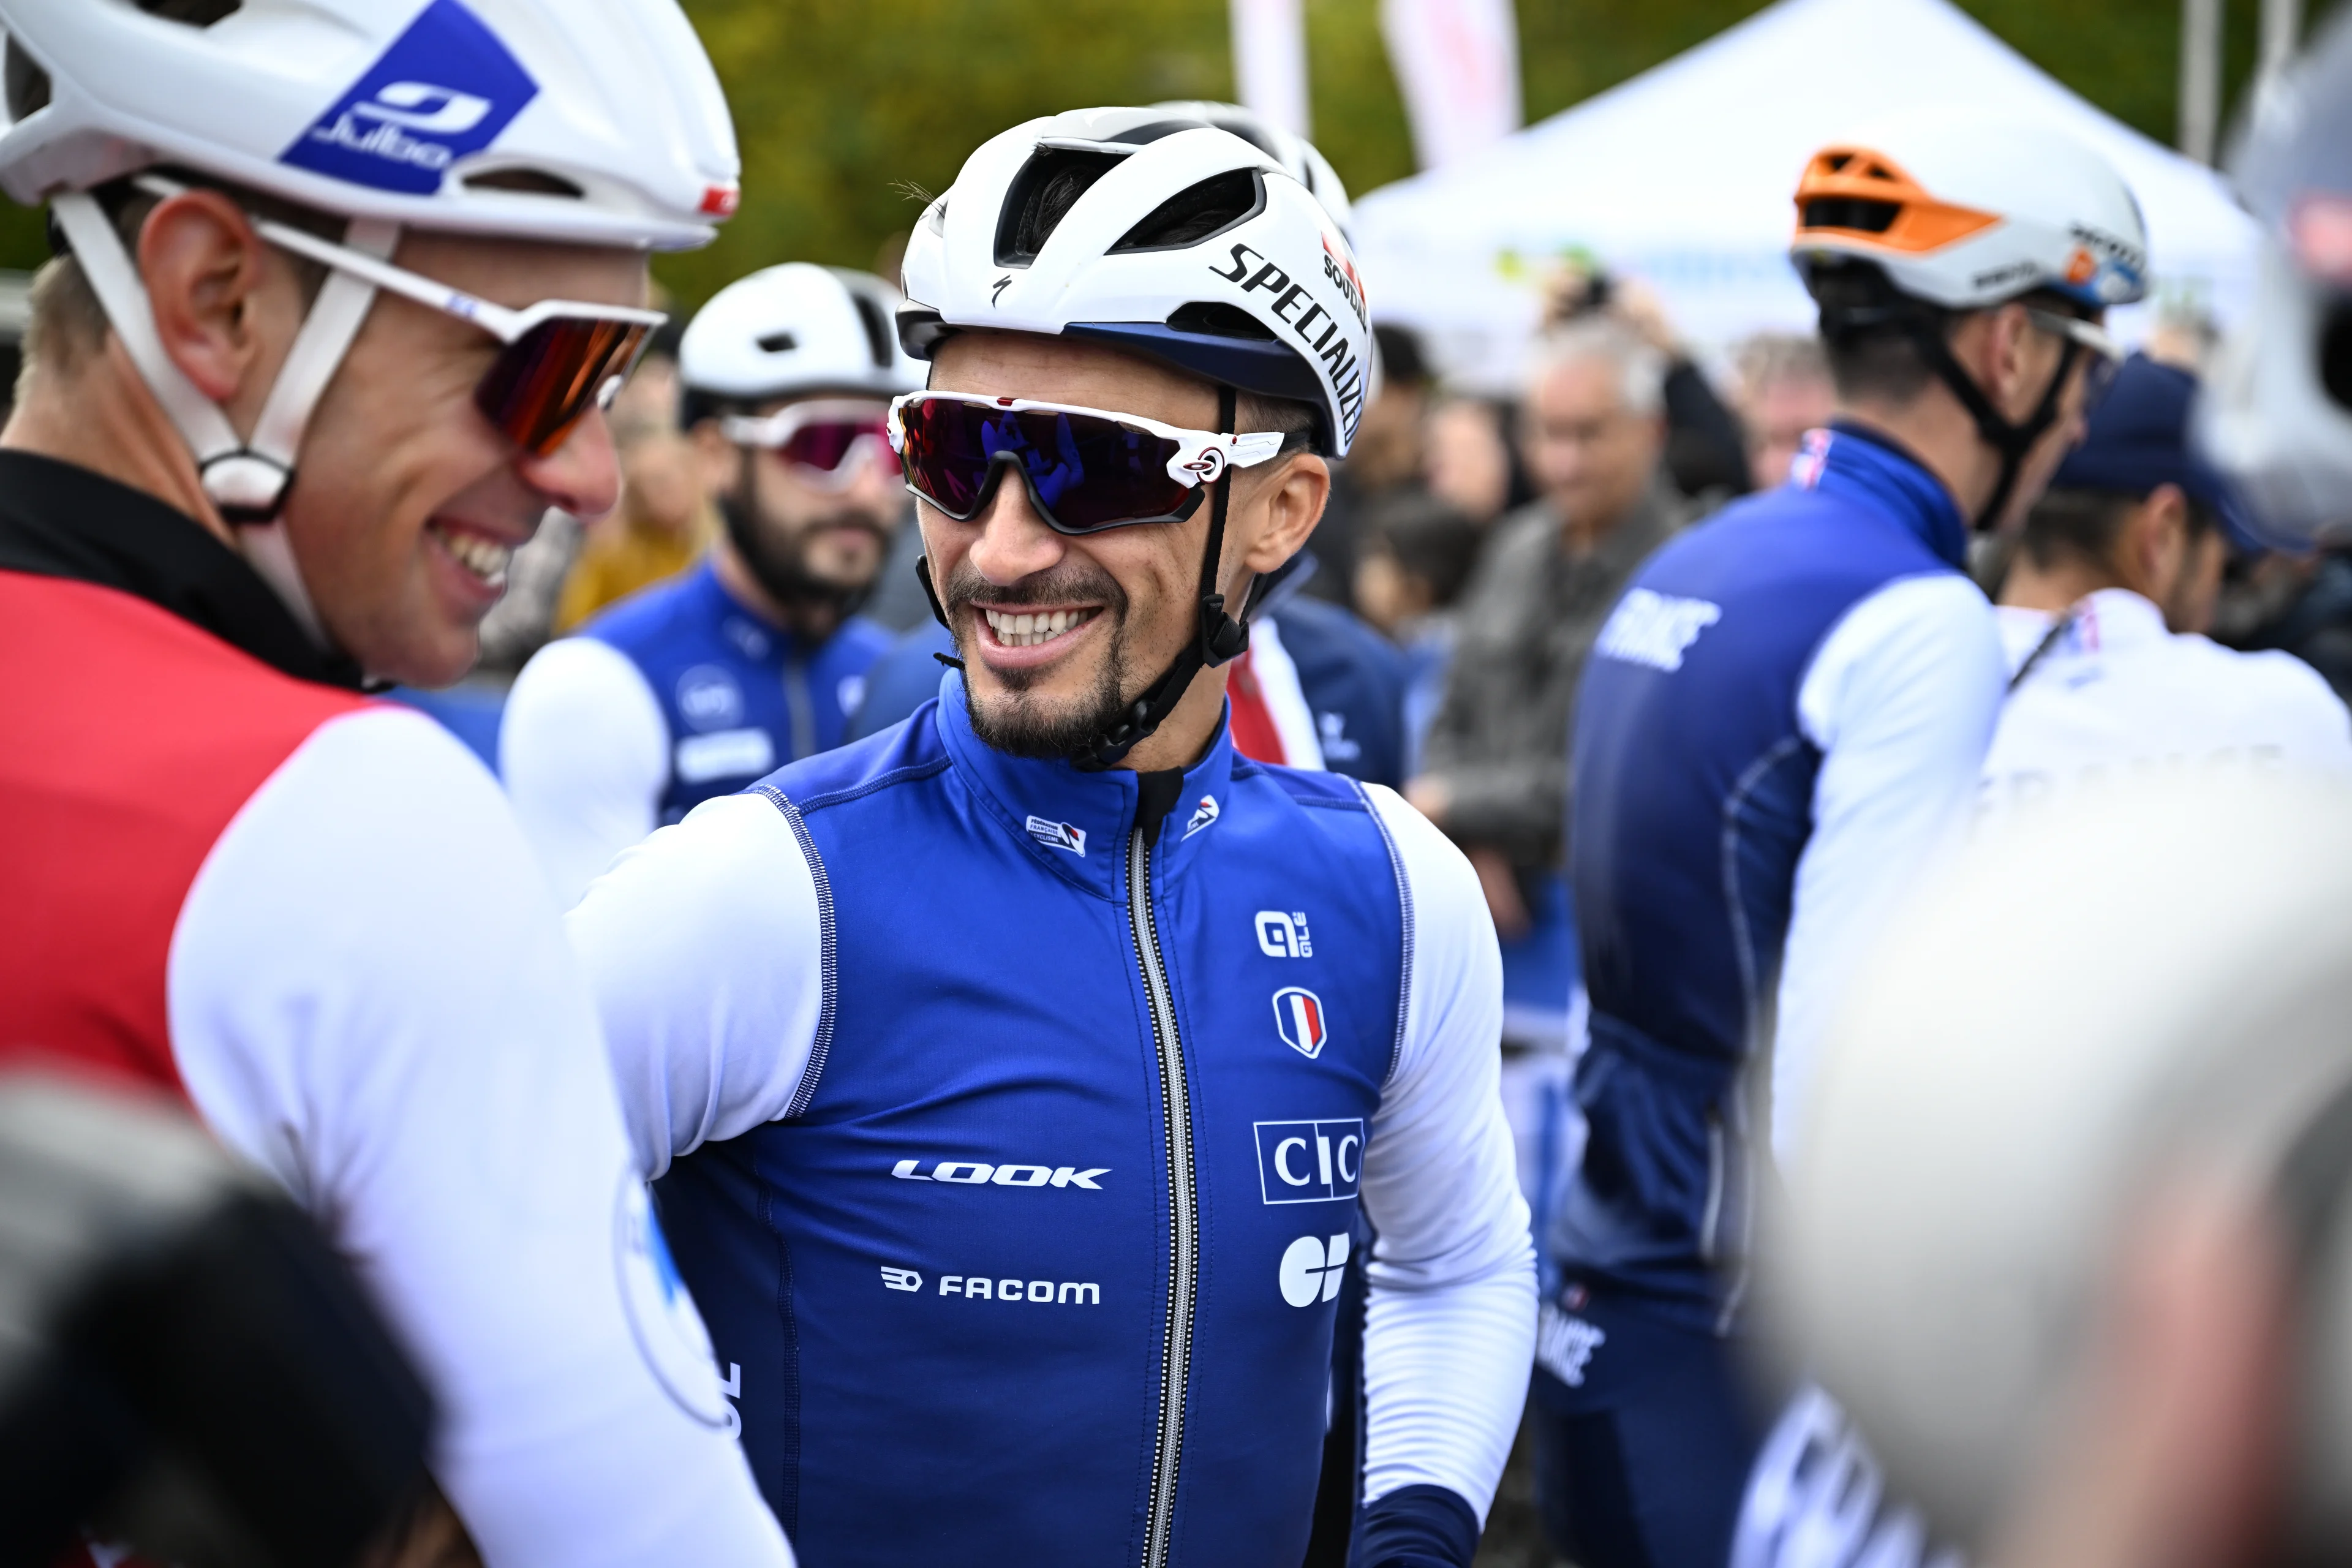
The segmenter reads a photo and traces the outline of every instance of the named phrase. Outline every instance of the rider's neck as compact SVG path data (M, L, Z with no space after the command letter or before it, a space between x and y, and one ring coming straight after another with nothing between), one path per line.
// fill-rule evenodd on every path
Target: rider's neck
M185 444L110 331L103 349L68 369L35 359L22 385L23 393L0 436L0 448L20 450L73 464L150 496L180 511L226 543L236 542L227 525L205 493Z

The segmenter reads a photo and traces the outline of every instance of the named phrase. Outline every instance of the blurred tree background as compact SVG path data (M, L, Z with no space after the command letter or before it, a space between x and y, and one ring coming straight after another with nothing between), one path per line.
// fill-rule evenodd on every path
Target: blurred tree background
M687 309L741 272L778 260L810 259L866 268L889 258L920 208L909 188L936 192L950 184L964 156L985 137L1030 116L1084 105L1233 95L1225 0L684 0L725 82L744 157L742 209L709 249L660 258L656 272ZM2174 140L2180 0L1963 0L1965 7L2022 53L2090 100L2166 145ZM1530 122L1569 107L1689 47L1762 7L1756 0L1519 0L1524 103ZM1409 132L1377 24L1378 0L1307 0L1314 136L1356 195L1413 172ZM2229 4L2225 107L2234 110L2255 60L2256 0ZM40 216L0 202L0 266L34 267L47 255ZM1725 132L1736 135L1739 105L1724 105Z

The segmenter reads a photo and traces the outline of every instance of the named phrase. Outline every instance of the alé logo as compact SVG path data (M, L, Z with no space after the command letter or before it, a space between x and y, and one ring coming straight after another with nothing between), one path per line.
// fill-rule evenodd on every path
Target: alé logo
M1260 910L1255 916L1255 934L1262 952L1270 957L1312 957L1313 950L1307 917L1303 911Z
M494 34L458 0L432 0L358 81L281 154L281 162L352 182L404 194L429 195L438 190L445 173L457 159L485 148L538 93L537 84Z

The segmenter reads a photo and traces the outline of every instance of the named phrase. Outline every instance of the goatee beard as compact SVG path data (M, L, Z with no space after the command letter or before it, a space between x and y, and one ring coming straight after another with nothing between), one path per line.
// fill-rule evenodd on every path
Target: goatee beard
M1128 599L1115 579L1099 571L1050 574L1010 589L992 588L966 563L950 576L942 597L961 656L969 667L977 656L969 643L976 617L963 613L984 590L995 605L1065 604L1075 597L1102 603L1097 617L1110 619L1108 645L1089 689L1082 697L1051 705L1034 689L1043 676L1031 671L990 672L1003 691L984 701L975 698L969 671L964 681L964 702L972 731L984 743L1008 755L1040 760L1061 760L1088 754L1103 743L1121 723L1129 700L1122 695L1128 680Z

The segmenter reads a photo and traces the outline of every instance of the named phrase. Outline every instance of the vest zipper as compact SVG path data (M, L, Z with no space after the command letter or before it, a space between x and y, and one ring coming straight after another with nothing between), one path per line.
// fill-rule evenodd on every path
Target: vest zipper
M1150 849L1146 834L1132 830L1128 851L1129 913L1139 964L1150 1005L1168 1153L1171 1256L1158 1426L1148 1509L1144 1568L1165 1568L1169 1555L1184 1419L1199 1265L1198 1214L1192 1126L1182 1054L1150 895Z

